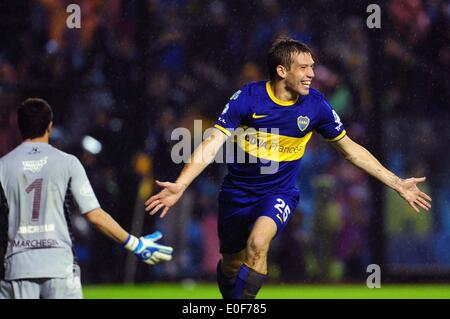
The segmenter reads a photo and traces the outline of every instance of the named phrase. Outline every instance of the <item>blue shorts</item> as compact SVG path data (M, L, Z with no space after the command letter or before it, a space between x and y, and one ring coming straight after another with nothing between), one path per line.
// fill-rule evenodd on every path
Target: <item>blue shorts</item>
M219 200L218 234L220 241L220 252L228 254L236 253L242 250L246 247L248 237L256 220L261 216L266 216L272 219L277 224L277 234L281 232L289 221L297 206L298 200L298 196L294 196L282 194L264 196L254 203L245 205L228 201Z

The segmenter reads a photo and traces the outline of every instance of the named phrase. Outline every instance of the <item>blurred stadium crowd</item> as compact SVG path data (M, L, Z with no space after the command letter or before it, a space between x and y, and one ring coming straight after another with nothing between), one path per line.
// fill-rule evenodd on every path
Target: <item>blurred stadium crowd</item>
M450 60L450 2L442 0L392 0L379 2L382 10L382 28L378 31L366 28L366 3L338 0L299 1L277 0L248 1L230 0L89 0L81 1L38 0L34 1L3 1L0 5L0 124L0 157L20 143L15 121L15 108L24 97L37 96L47 99L54 109L56 123L51 143L63 150L77 155L84 165L102 206L128 230L136 229L144 233L158 228L164 232L164 243L175 246L174 262L152 268L138 265L135 281L193 278L197 280L213 280L219 255L216 231L217 207L216 198L227 166L213 164L193 184L180 204L164 219L144 216L143 201L153 192L155 179L173 181L183 166L171 162L171 131L178 126L192 128L194 119L201 119L205 130L220 113L229 97L244 83L265 79L266 52L274 38L284 35L306 42L313 49L316 62L314 86L325 94L340 116L351 137L366 147L376 146L374 153L393 171L403 177L427 175L429 182L424 186L434 199L430 215L415 215L392 191L374 195L369 177L350 165L320 138L314 136L302 161L302 173L298 181L302 196L297 212L284 233L276 241L270 260L271 280L284 282L317 281L354 281L365 277L366 266L373 261L373 247L383 236L386 265L412 271L441 271L450 268L450 128L449 124ZM76 236L76 248L85 283L120 282L125 278L126 252L91 228L77 213L72 216ZM66 5L78 2L82 11L81 29L67 29ZM384 229L377 234L370 229L376 212L374 202L383 199ZM382 39L377 46L371 45L370 38L377 31ZM376 79L379 91L373 91L375 73L382 76ZM381 59L371 61L374 49ZM381 121L372 122L375 112Z

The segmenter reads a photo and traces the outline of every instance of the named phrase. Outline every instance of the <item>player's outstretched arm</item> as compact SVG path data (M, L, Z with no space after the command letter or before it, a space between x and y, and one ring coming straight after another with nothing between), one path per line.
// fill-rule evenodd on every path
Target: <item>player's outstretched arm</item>
M164 207L160 217L163 218L171 207L178 201L186 189L191 183L214 159L217 153L226 140L228 136L217 129L215 129L212 134L201 143L193 152L188 163L184 167L175 183L156 181L157 185L163 188L159 193L149 198L145 203L146 207L145 210L150 212L151 216Z
M172 247L156 244L156 241L162 237L162 234L158 231L152 234L138 238L128 233L107 213L102 208L97 208L85 214L85 216L89 222L98 228L102 233L122 245L126 249L137 255L139 259L148 264L153 265L163 261L169 261L172 257Z
M400 196L417 212L419 212L418 206L427 211L431 208L430 202L433 201L429 196L421 191L417 186L417 184L425 181L426 177L402 179L397 176L384 167L372 154L363 147L350 139L347 135L345 137L336 142L333 142L333 146L339 150L345 157L349 161L356 166L362 169L388 186L397 191Z

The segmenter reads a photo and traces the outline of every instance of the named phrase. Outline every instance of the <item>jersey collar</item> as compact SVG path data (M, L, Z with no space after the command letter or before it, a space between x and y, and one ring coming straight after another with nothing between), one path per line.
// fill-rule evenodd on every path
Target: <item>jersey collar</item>
M267 93L272 101L277 104L283 106L291 106L295 104L298 100L298 96L296 100L284 101L281 100L276 97L273 92L270 85L270 81L267 81L266 84L266 89Z

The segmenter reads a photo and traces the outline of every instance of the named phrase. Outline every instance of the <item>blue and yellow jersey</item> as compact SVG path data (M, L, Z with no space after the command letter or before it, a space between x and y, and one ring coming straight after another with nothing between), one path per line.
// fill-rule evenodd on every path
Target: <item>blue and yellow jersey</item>
M272 91L268 81L262 81L248 84L243 87L232 96L214 126L228 136L233 136L234 141L242 152L234 152L234 159L228 162L228 173L223 182L220 199L240 203L248 203L256 200L262 196L279 193L291 194L297 197L299 192L296 186L296 180L300 170L300 162L305 152L306 146L311 137L314 130L323 136L327 141L336 141L345 136L346 132L338 116L321 92L311 88L307 96L300 96L296 101L282 101L276 98ZM262 173L264 167L277 167L270 173ZM246 158L245 164L239 154L245 153Z

